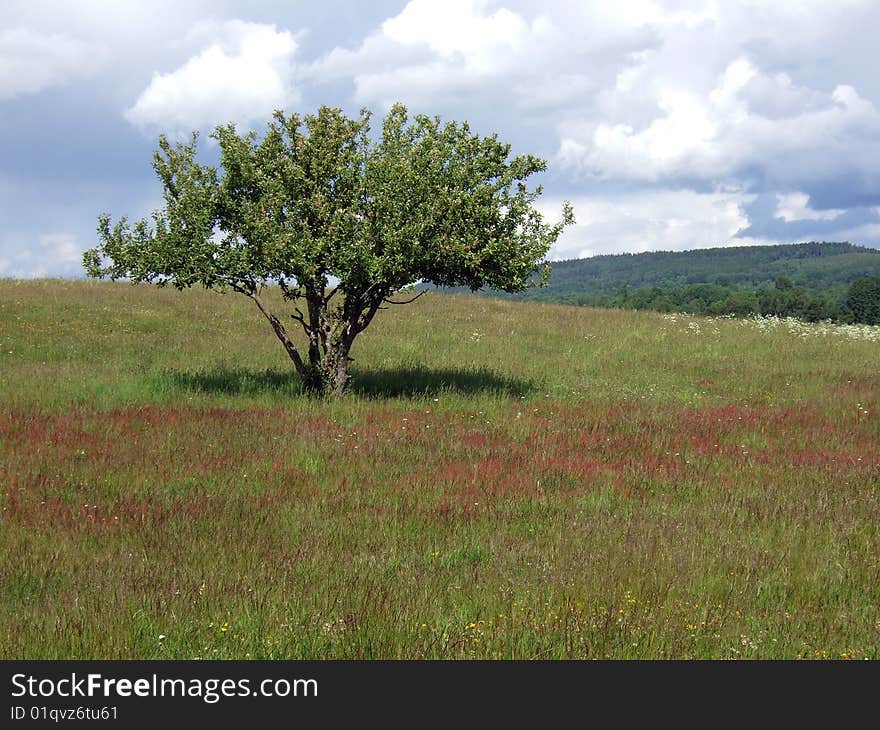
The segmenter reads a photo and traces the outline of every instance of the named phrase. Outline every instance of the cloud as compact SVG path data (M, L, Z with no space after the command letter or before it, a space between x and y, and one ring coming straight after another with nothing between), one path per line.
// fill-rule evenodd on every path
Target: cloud
M415 0L408 4L400 14L385 21L382 25L382 32L388 39L405 46L425 46L440 57L449 59L459 57L464 63L477 71L492 72L500 60L499 50L510 52L522 46L531 32L529 26L521 16L505 8L501 8L491 13L485 10L486 3L475 0L450 0L442 5L430 0Z
M729 245L744 245L748 243L736 235L750 224L745 208L755 197L739 191L696 192L689 190L647 190L636 193L578 196L571 199L577 223L565 230L550 253L552 259L581 258L600 254L714 247ZM558 197L541 201L540 208L548 221L558 220L561 201ZM755 238L747 242L762 243L767 241Z
M46 33L24 28L11 28L0 31L0 100L11 99L21 95L38 93L45 89L94 74L105 63L107 56L105 49L100 45L83 41L62 33Z
M854 206L844 209L832 209L814 210L810 197L803 192L788 193L764 193L755 195L753 201L744 206L750 225L739 232L738 237L747 240L758 238L773 240L781 243L805 241L844 241L876 247L880 244L880 214L876 209L866 206Z
M196 27L190 34L191 38L208 40L207 45L196 55L172 72L154 74L151 82L125 114L130 123L142 128L153 128L175 133L207 128L230 121L246 126L251 122L268 118L275 109L285 108L298 102L300 94L293 84L295 54L298 45L291 32L268 25L233 20L222 24L204 24Z
M79 244L77 236L70 233L50 233L39 235L35 243L12 250L7 249L0 252L0 277L23 278L37 278L49 276L82 276L82 254L84 247Z
M355 49L335 48L312 64L304 73L305 78L317 82L349 77L354 84L354 98L361 103L378 103L386 107L396 100L423 107L464 103L485 105L489 100L498 99L534 113L554 108L597 90L599 78L609 74L630 53L652 43L653 35L640 26L623 28L610 13L604 12L587 23L571 17L582 14L578 4L557 4L546 11L536 2L518 12L487 0L451 0L442 4L426 0L411 0L400 13L386 20Z
M528 141L532 151L552 158L570 180L711 191L720 185L779 192L802 191L810 195L815 210L841 207L828 195L858 196L861 205L880 202L880 113L875 102L880 95L880 84L858 54L873 42L868 28L880 21L879 7L865 0L844 0L839 6L813 0L794 3L697 1L685 4L671 0L638 0L616 5L598 0L535 2L528 0L458 0L440 5L424 0L413 0L352 48L338 47L303 68L301 78L311 85L350 78L356 102L386 106L399 99L421 110L479 119L481 127L501 126L502 135Z
M707 92L698 89L655 84L654 95L659 114L640 128L624 122L600 121L562 136L557 159L569 169L600 178L667 183L684 179L711 181L748 181L757 174L764 185L787 186L793 183L817 182L845 174L862 177L875 172L880 148L880 111L849 85L839 85L827 93L794 84L786 74L764 74L747 58L738 58L727 65ZM647 93L643 83L620 91L621 95ZM643 73L651 74L647 64Z
M0 217L8 224L0 236L0 272L79 273L79 262L64 257L64 241L90 241L98 211L137 214L158 185L148 165L154 132L183 133L232 119L245 128L263 122L274 108L297 106L306 113L322 102L353 111L360 104L379 109L401 99L415 111L469 120L476 131L496 132L518 152L530 152L551 160L541 180L554 201L573 198L580 223L560 238L558 255L755 242L840 239L880 246L880 77L873 68L880 4L872 0L737 0L627 0L488 0L292 3L281 0L129 0L121 4L98 0L6 0L0 3L0 99L4 133L0 151ZM52 245L59 247L59 269L53 267ZM58 118L64 119L66 134L58 135Z
M846 212L839 209L831 209L820 211L813 210L809 205L809 195L799 192L777 194L778 203L775 216L787 222L807 220L811 221L824 220L833 220Z

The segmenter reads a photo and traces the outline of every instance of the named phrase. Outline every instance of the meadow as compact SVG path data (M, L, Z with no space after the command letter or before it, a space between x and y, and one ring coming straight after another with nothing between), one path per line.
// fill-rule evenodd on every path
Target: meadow
M754 658L855 659L880 657L880 328L706 318L516 302L432 293L409 305L384 310L354 346L353 393L333 401L304 396L285 353L251 302L240 296L95 282L0 280L0 658L9 659L94 658L410 659L459 658Z

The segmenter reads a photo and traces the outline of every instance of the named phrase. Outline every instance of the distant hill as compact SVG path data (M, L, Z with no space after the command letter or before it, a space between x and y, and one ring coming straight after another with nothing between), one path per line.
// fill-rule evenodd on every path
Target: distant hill
M481 291L484 295L586 306L685 312L695 314L751 316L760 315L790 316L809 321L880 323L880 251L844 242L811 242L798 244L713 248L687 251L608 255L552 263L552 276L547 286L512 295L503 292Z
M589 291L600 293L612 293L622 286L637 288L649 286L678 286L707 283L753 288L773 283L778 276L788 277L796 285L815 291L823 290L839 284L847 284L857 278L880 275L880 250L844 243L811 243L715 248L676 252L658 252L599 256L554 263L549 289L567 293Z
M695 284L717 284L733 288L750 290L772 285L778 277L787 277L796 285L812 292L819 292L850 283L859 278L880 276L880 250L860 246L845 242L811 242L796 244L712 248L677 252L666 251L632 254L603 255L590 258L553 262L550 281L546 287L531 289L515 297L548 301L569 301L583 295L612 295L625 286L632 290L658 286L679 287Z

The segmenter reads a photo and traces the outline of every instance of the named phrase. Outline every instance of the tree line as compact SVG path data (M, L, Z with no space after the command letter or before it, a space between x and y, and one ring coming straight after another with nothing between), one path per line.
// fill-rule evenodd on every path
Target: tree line
M826 290L840 284L848 284L858 278L880 276L880 251L846 242L807 242L809 243L711 248L677 252L663 251L629 254L602 255L583 259L554 262L552 276L546 291L556 293L597 292L613 294L624 284L631 289L668 285L677 287L708 283L724 285L730 288L753 289L773 285L777 277L787 277L795 284L814 292Z
M848 285L838 285L817 293L795 284L789 277L780 276L769 286L749 289L719 284L660 285L636 288L621 286L613 295L595 292L542 297L546 301L586 306L685 313L716 316L767 316L792 317L811 322L826 321L880 325L880 277L860 277Z
M880 250L843 242L807 242L809 243L711 248L678 252L662 251L633 254L600 255L584 259L553 262L551 276L546 286L514 294L488 290L481 293L490 295L587 306L638 309L711 315L795 317L807 321L829 320L842 323L878 323L878 282L880 278Z

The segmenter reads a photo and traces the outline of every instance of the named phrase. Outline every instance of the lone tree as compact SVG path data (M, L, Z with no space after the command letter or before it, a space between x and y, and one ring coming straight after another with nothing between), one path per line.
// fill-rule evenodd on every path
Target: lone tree
M542 188L528 189L523 180L546 167L546 162L530 155L510 157L510 145L472 133L467 125L423 116L410 117L400 103L389 111L377 140L371 139L368 110L353 120L335 108L321 107L316 114L303 117L276 112L261 140L253 133L239 135L232 124L217 127L211 136L219 143L221 170L196 162L197 132L188 143L173 144L160 135L153 165L164 186L164 207L132 225L124 216L113 226L109 214L99 217L99 246L84 253L83 265L90 276L187 288L199 284L208 289L233 290L253 299L284 347L309 392L341 394L348 386L350 353L355 338L366 329L384 303L404 303L391 297L418 281L444 286L489 287L514 293L530 286L537 271L545 281L548 271L544 257L564 226L574 221L570 204L564 204L560 223L548 226L533 205ZM264 285L278 285L308 343L302 352L261 296Z

